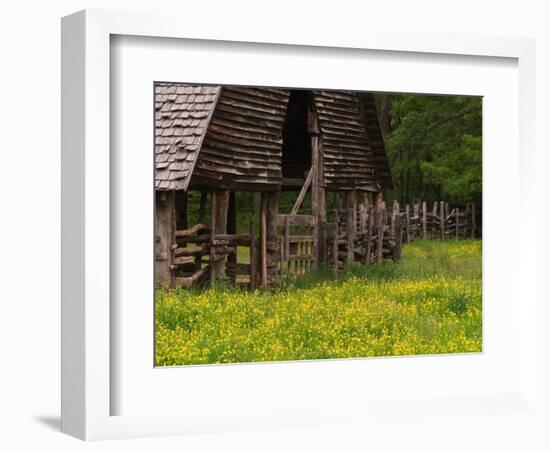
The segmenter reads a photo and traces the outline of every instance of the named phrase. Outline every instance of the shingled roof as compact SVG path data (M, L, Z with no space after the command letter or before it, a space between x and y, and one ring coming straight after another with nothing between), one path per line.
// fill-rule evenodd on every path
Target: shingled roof
M155 133L155 186L157 190L187 190L190 183L239 190L280 190L282 181L283 131L290 93L288 89L241 87L228 87L172 83L155 83L156 128ZM373 101L362 107L358 93L349 91L309 91L320 124L325 187L335 190L378 190L383 187L391 187L391 175Z
M221 89L219 86L196 85L188 85L168 83L155 83L155 107L156 111L155 120L155 164L156 168L155 187L159 190L183 190L187 189L197 158L209 124Z

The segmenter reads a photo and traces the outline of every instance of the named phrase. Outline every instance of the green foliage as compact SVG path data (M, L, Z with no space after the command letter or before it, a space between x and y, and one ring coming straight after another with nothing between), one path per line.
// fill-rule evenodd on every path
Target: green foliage
M219 285L215 289L199 290L158 290L156 301L156 363L161 366L170 365L336 358L470 352L481 352L482 332L481 281L481 241L418 241L404 247L402 262L368 266L350 265L339 279L331 279L328 271L321 270L296 279L290 279L275 291L251 293L231 286Z
M395 196L402 202L409 202L416 198L421 198L428 201L441 200L481 203L482 191L482 99L477 97L421 95L392 95L388 98L390 105L389 111L390 127L385 136L386 145L396 191Z

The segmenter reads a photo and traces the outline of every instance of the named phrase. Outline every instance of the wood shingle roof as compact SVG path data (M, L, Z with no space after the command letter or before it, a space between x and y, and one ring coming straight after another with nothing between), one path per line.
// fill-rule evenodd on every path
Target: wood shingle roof
M155 189L160 190L183 190L187 189L196 161L216 104L221 88L216 86L175 84L171 83L155 83L155 90Z

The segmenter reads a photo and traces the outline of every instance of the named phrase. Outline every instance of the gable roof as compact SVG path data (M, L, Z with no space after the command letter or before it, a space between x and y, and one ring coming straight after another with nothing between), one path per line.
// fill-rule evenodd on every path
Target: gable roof
M321 130L324 176L325 185L329 188L336 189L378 189L379 180L375 170L374 155L367 136L357 93L349 91L313 91L313 96Z
M160 190L186 190L188 185L196 162L221 89L219 86L191 85L168 83L155 83L155 90L155 189Z
M192 178L195 184L240 190L279 190L282 182L282 134L290 93L289 89L242 87L227 87L163 82L155 84L155 189L160 190L187 190ZM341 190L357 189L366 190L378 190L383 187L391 187L391 175L372 94L360 94L350 91L328 91L314 90L310 93L318 117L321 135L324 183L328 189Z

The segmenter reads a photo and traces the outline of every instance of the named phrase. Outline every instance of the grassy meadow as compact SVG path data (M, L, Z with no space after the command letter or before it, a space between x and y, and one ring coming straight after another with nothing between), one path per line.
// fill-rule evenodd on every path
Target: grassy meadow
M156 294L156 364L160 366L223 363L431 354L477 352L482 351L482 277L481 241L419 241L404 246L401 262L367 266L350 265L338 279L331 279L329 275L320 271L286 281L276 291L251 293L234 287L219 286L208 290L158 290Z

